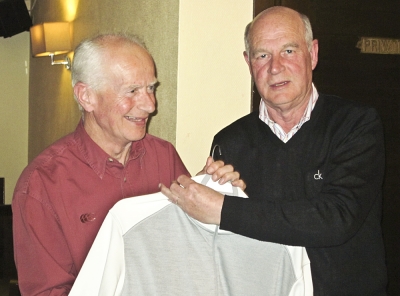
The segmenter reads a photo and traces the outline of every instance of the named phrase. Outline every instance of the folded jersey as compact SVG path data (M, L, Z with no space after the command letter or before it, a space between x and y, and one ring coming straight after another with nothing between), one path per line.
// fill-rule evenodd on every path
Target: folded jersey
M179 207L171 203L161 192L153 194L124 199L118 202L109 212L97 236L69 295L189 295L227 295L231 296L254 295L292 295L300 296L313 294L310 264L305 248L289 246L250 239L227 231L221 230L215 225L203 224L185 214ZM225 194L246 197L242 190L233 186L229 183L222 185L212 181L209 175L192 177L196 181Z

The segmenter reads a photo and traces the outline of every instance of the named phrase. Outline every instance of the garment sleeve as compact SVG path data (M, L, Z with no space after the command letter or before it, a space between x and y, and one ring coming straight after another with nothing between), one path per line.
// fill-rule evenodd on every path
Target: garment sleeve
M109 212L104 221L87 257L71 290L69 296L93 295L104 296L121 295L124 282L125 272L125 261L123 237L123 232L118 222L118 219L114 219L113 213Z
M76 276L71 256L60 225L57 218L49 205L44 202L46 196L34 197L22 190L16 190L14 194L12 205L13 215L13 229L14 251L15 260L18 273L18 284L22 295L67 295ZM35 186L42 186L40 182L40 178L36 178Z
M316 191L315 195L304 198L294 198L280 202L278 198L268 199L261 196L245 200L229 196L225 197L221 215L221 228L246 236L257 239L291 245L310 247L327 247L343 244L353 237L361 227L372 215L374 221L379 220L382 186L384 170L384 157L383 134L381 123L377 114L372 108L352 121L352 126L347 128L348 132L340 136L335 133L335 146L325 149L333 149L326 160L322 187ZM305 194L301 186L298 190L299 194ZM275 192L265 192L265 195L273 195Z

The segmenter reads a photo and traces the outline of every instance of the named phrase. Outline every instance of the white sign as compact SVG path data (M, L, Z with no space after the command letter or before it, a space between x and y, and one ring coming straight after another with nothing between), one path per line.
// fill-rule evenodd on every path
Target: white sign
M400 39L379 38L369 37L361 37L357 44L357 48L361 49L361 53L380 54L400 54Z

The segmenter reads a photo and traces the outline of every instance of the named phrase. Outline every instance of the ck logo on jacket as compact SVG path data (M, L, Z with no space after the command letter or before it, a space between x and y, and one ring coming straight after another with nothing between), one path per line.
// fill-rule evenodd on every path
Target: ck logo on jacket
M322 174L319 169L318 171L315 175L314 173L314 179L317 180L322 180L323 179Z

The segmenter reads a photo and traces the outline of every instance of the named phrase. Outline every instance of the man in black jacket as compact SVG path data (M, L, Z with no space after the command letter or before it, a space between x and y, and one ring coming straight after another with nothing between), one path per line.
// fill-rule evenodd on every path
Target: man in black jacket
M255 239L290 245L305 246L310 259L315 295L385 295L387 280L381 226L382 185L384 170L384 152L382 127L379 117L374 109L333 96L319 94L312 81L312 72L318 62L318 41L313 39L311 26L307 17L286 7L273 7L262 12L246 27L245 38L246 49L244 56L261 97L260 112L254 112L238 120L221 131L215 137L213 143L222 154L224 161L233 165L247 184L248 200L222 195L195 184L183 175L168 189L162 185L162 190L187 213L202 222L219 224L221 228Z

